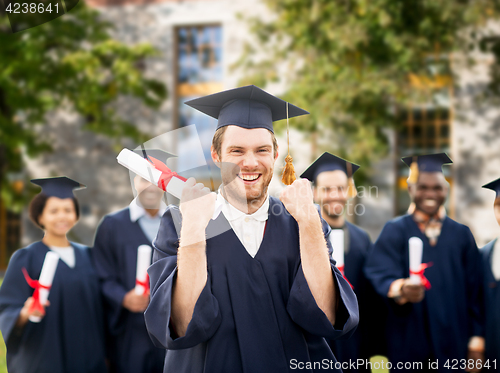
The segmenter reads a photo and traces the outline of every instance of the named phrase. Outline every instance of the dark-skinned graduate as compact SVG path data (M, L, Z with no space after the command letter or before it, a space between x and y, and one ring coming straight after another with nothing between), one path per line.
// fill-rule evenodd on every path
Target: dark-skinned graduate
M481 250L483 261L484 290L485 310L485 320L486 324L485 333L485 366L484 370L490 372L500 372L500 276L500 240L496 238L483 247ZM482 187L493 190L496 194L494 202L494 216L500 226L500 178L493 181Z
M72 189L80 188L81 184L66 177L49 178L32 180L32 182L42 187L42 191L31 201L29 208L29 216L36 225L45 232L43 239L15 252L10 260L3 283L0 289L0 327L7 349L7 368L9 373L106 373L103 315L98 278L91 261L90 249L80 244L68 241L67 235L77 222L79 215L79 206ZM56 254L55 270L50 288L40 278L46 256L53 256ZM44 302L40 294L45 290L49 290L48 301Z
M375 355L382 355L386 353L383 340L386 312L385 305L382 298L378 295L364 273L366 259L373 246L368 233L346 219L348 201L353 200L357 194L353 178L354 173L358 170L359 166L330 153L326 152L316 159L300 176L309 180L313 183L314 200L321 208L322 216L332 229L329 237L334 249L333 257L337 262L338 267L352 286L358 300L360 316L359 326L355 332L348 340L334 340L329 343L344 372L364 372L371 371L367 365L358 363L359 358L365 362ZM343 247L335 246L337 241Z
M138 175L134 175L133 182L137 197L125 208L107 215L102 220L97 229L93 249L95 266L100 279L105 309L108 352L111 373L158 373L163 371L165 350L154 346L147 332L143 314L149 303L149 282L143 292L136 293L136 273L139 247L146 245L151 247L159 228L161 217L166 209L166 205L162 200L164 191ZM158 149L140 149L133 151L146 158L152 157L165 163L172 154Z
M273 127L275 121L308 113L254 86L246 86L191 100L187 104L218 120L211 153L213 161L221 167L222 185L217 194L190 178L183 190L180 207L169 206L162 219L158 235L155 241L154 263L149 269L151 284L151 302L145 313L147 328L156 344L167 349L164 372L229 373L282 373L300 370L306 372L340 372L327 341L350 335L358 324L358 309L355 295L330 256L332 249L327 239L330 229L314 204L310 182L305 179L296 180L282 191L279 199L268 195L268 190L278 153ZM222 205L222 212L213 220L216 201ZM182 224L178 231L176 225L182 218Z
M479 371L481 362L484 357L483 318L481 293L482 279L480 268L481 263L480 254L470 229L446 216L444 205L449 187L442 171L442 165L453 163L445 153L440 153L402 158L410 168L408 190L415 206L414 212L395 219L386 223L367 262L366 272L379 294L385 297L389 306L386 337L388 346L388 357L395 371L415 372L430 371L442 372L461 371ZM415 269L415 260L410 274L410 245L415 259L415 243L420 243L420 256Z

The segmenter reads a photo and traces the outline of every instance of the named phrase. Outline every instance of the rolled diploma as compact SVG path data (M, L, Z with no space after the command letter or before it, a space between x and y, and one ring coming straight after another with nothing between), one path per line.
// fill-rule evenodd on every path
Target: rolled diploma
M151 263L151 256L152 248L148 245L141 245L138 248L137 255L136 279L140 282L144 283L147 278L147 270ZM144 286L136 283L135 290L136 295L143 295L145 290Z
M49 251L46 255L43 263L39 280L39 283L44 286L48 287L52 286L53 280L58 263L59 257L55 252ZM44 288L40 287L39 292L39 296L40 303L43 307L47 301L49 294L49 290ZM41 321L42 317L35 316L31 315L28 319L32 322L37 323Z
M421 239L417 237L411 237L409 240L409 263L410 271L417 272L419 271L421 266L422 260L423 247L423 243ZM416 284L420 284L421 280L420 276L415 274L410 274L410 282Z
M157 186L162 173L153 166L145 159L139 155L127 149L123 149L119 154L117 158L118 163L147 180ZM184 181L174 176L173 176L167 185L166 191L179 199L181 199L183 189L185 185ZM215 220L219 215L222 210L222 204L216 201L214 212L212 219Z
M336 262L336 266L343 272L344 262L344 231L341 229L335 229L330 232L330 241L332 245L333 249L333 258Z

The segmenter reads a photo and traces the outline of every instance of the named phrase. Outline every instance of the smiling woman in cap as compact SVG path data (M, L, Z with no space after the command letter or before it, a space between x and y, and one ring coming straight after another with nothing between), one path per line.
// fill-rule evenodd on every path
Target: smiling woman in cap
M42 192L35 196L30 205L29 214L33 222L44 231L43 239L15 252L10 261L0 292L0 326L7 348L7 366L9 371L28 373L64 373L68 372L95 373L106 373L102 309L100 298L98 279L93 269L88 248L67 239L67 234L76 223L79 216L78 203L72 191L83 186L79 183L66 177L49 178L31 180L42 188ZM49 295L50 302L40 305L39 296L42 285L38 283L46 254L53 252L59 256ZM40 322L33 322L36 316Z

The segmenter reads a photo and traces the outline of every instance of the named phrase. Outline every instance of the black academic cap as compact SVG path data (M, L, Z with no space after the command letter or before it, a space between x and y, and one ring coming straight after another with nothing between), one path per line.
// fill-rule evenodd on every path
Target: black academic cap
M300 177L305 178L313 182L315 182L318 175L323 172L330 171L340 170L344 172L348 177L352 177L355 172L360 168L360 166L327 152L325 152L318 158L302 173ZM351 170L348 170L348 165L351 164Z
M139 148L134 149L133 152L140 155L144 158L146 158L150 156L166 164L167 163L167 159L172 157L176 157L177 156L173 154L159 149L149 149L147 148L143 149L139 147Z
M496 197L497 199L500 195L500 178L493 181L482 186L484 188L490 189L496 192Z
M272 122L287 118L287 103L276 97L253 85L228 90L195 99L186 102L184 103L214 118L218 119L217 129L229 125L235 125L246 129L261 128L265 128L273 132L273 127ZM307 111L290 104L288 104L288 118L309 114Z
M445 164L449 164L453 163L446 153L436 153L438 154L433 154L414 156L403 157L402 160L406 165L410 167L413 162L416 161L420 172L442 172L442 166Z
M31 180L32 183L38 185L42 188L41 192L50 197L56 197L62 199L70 198L74 197L73 190L78 189L84 188L86 186L65 176L61 177L57 177L36 179Z

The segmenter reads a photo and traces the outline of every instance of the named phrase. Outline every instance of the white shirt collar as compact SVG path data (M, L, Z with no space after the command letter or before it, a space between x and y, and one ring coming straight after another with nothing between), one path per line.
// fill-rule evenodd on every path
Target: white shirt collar
M135 222L143 216L147 215L147 213L140 203L137 197L129 204L130 216L131 222ZM164 213L167 207L165 203L161 200L160 205L158 211L157 216L161 217Z
M219 190L217 197L218 202L222 203L222 212L228 221L233 221L243 217L244 216L249 217L262 222L268 220L269 202L269 195L267 195L265 200L263 204L255 213L251 214L247 214L239 210L229 203L222 195Z

